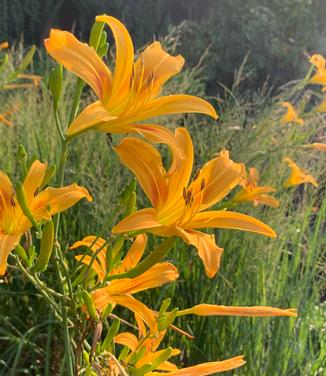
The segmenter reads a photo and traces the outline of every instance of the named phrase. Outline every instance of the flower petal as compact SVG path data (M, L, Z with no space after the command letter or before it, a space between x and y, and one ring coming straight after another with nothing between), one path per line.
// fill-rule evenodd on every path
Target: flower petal
M0 219L4 214L5 210L10 208L12 199L14 193L14 189L10 180L8 176L2 171L0 171Z
M160 376L164 375L177 376L206 376L221 372L228 371L239 367L245 364L243 356L239 356L227 360L221 361L204 363L197 365L185 368L179 369L178 370L166 373L154 372L150 372L145 375L147 376Z
M103 123L110 124L110 121L115 120L117 117L110 116L108 112L100 101L96 101L85 108L73 121L67 130L66 134L70 137L75 136L79 134L87 131L96 127L97 129L100 128Z
M131 269L137 265L143 255L144 252L146 247L147 241L147 237L145 234L141 234L137 236L128 252L124 258L120 266L114 271L113 270L111 274L122 273Z
M122 332L124 333L120 333L114 337L114 342L128 347L132 352L136 351L139 341L137 337L133 334L129 332Z
M147 208L136 212L125 218L112 228L112 233L121 233L133 231L138 230L144 230L154 228L161 227L161 225L157 220L156 213L155 209L151 208Z
M137 60L134 67L135 76L134 79L136 83L141 81L143 87L146 88L150 80L152 80L152 97L158 95L165 82L175 75L180 72L184 64L184 59L181 55L176 56L172 56L162 49L160 42L154 42L145 49Z
M326 152L326 144L324 143L314 143L309 145L305 145L302 147L307 148L313 149L315 150L322 151Z
M153 206L156 207L163 201L166 195L167 188L165 180L165 171L162 162L161 156L155 148L143 140L127 137L114 149L118 154L121 162L133 172L137 178L145 193L150 200Z
M112 280L107 290L110 295L123 294L131 294L152 288L159 287L166 283L172 282L177 279L179 275L177 270L175 266L168 262L158 263L139 276L132 278L127 278Z
M50 30L50 37L44 41L45 47L47 51L56 61L64 66L68 70L80 77L92 87L99 99L104 100L110 93L112 85L112 75L109 69L100 58L92 47L85 43L82 43L75 38L74 35L68 32L55 29Z
M138 121L151 117L170 114L187 113L199 113L208 115L217 120L218 116L212 105L208 102L198 97L190 95L182 94L177 95L172 95L160 97L151 101L146 105L142 108L142 113L139 117Z
M250 216L240 213L233 212L229 211L207 211L205 212L197 213L190 222L186 224L186 228L192 229L193 228L215 228L234 229L256 233L267 236L272 238L276 238L276 233L267 225L260 221Z
M229 151L223 150L218 157L211 160L204 165L197 179L204 182L202 205L200 206L200 210L204 210L223 199L232 189L240 183L245 173L245 164L233 162L229 157Z
M75 258L76 260L81 262L87 266L88 266L91 264L92 264L91 268L95 271L98 276L99 280L102 282L104 279L106 273L106 269L103 269L102 265L95 259L93 261L93 257L92 257L88 255L76 255Z
M117 19L111 16L105 15L96 16L96 21L106 23L110 28L113 34L115 41L116 56L114 74L112 92L109 102L104 101L104 103L112 108L122 101L123 98L129 94L130 82L133 68L134 56L134 47L129 33L125 26Z
M211 305L213 304L200 304L191 308L179 311L178 316L190 314L201 316L238 316L259 317L282 316L287 316L296 317L298 312L294 309L281 309L272 307L264 306L241 307L237 306Z
M8 257L11 251L15 249L15 248L18 244L20 240L21 235L12 235L4 234L0 232L0 276L4 275L6 270Z
M72 185L60 188L52 188L50 187L41 192L36 198L33 204L32 211L36 218L43 218L48 219L50 216L63 211L71 207L83 198L87 198L88 201L92 201L92 198L88 192L86 188L78 186L77 184L72 184Z
M30 168L26 177L23 184L27 200L30 203L38 193L38 191L43 181L46 172L47 166L47 164L42 163L38 160L34 162Z
M196 231L185 231L180 229L179 233L182 238L187 244L192 245L197 248L199 256L203 262L205 269L206 274L209 278L213 278L216 274L220 267L220 261L223 249L216 245L214 235L207 234Z

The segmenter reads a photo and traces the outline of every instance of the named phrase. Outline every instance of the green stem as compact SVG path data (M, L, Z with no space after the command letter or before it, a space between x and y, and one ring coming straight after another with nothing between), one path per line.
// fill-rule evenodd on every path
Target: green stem
M65 141L65 136L62 130L62 128L59 116L58 110L54 110L54 114L55 122L57 129L59 135L62 143L66 142Z

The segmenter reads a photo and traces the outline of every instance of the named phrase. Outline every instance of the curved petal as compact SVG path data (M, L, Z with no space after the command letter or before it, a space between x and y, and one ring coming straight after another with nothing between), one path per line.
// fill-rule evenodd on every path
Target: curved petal
M134 56L134 50L132 41L128 31L124 25L117 19L111 16L105 15L96 16L96 21L106 23L110 28L113 34L115 41L116 56L112 92L108 104L105 100L105 104L111 107L114 107L123 100L123 98L129 94L131 77L133 68Z
M30 203L38 193L38 191L43 181L46 172L47 166L47 164L39 162L38 160L34 162L30 168L26 177L23 184L27 200Z
M162 162L161 156L155 148L143 140L132 138L125 138L114 150L117 152L122 163L134 173L148 198L149 198L153 206L156 207L163 201L166 195L167 188L165 180L165 171Z
M4 234L0 232L0 276L4 275L6 270L8 257L11 251L15 249L15 248L18 244L20 240L21 235L12 235Z
M134 69L135 75L134 79L137 87L137 83L141 84L145 88L152 79L152 88L151 93L153 97L159 94L160 91L165 82L175 75L180 72L184 64L184 59L181 55L176 56L172 56L162 49L160 42L154 42L145 49L135 63Z
M81 262L87 266L88 266L91 264L92 264L91 268L93 269L98 276L99 280L102 282L104 279L106 273L105 269L103 269L99 262L95 259L95 260L92 259L94 258L88 255L76 255L75 258L76 260Z
M183 94L179 95L172 95L160 97L151 101L146 105L142 108L142 112L138 120L142 120L151 117L170 114L187 113L199 113L208 115L217 120L218 116L212 105L207 101L195 96Z
M113 295L113 300L119 305L123 306L127 308L133 312L138 314L142 319L149 327L153 332L157 332L157 325L155 317L152 311L144 304L137 300L133 297L129 295L115 295L114 297ZM100 290L95 290L98 291ZM95 305L95 300L94 303Z
M161 225L157 220L156 213L155 209L151 208L146 208L148 209L143 209L132 214L121 221L112 229L112 233L121 233L133 231L138 230L144 230L154 228L161 227Z
M254 306L250 307L230 306L219 305L205 304L200 304L191 308L179 311L178 316L190 314L201 316L234 316L257 317L286 316L297 317L297 311L294 309L281 309L272 307L264 306Z
M200 210L204 210L218 202L222 199L236 186L240 183L245 173L245 164L233 162L229 157L229 151L223 150L218 157L211 160L204 165L197 179L204 182L202 205L200 206Z
M245 364L243 356L239 356L227 360L221 361L204 363L197 365L185 368L179 369L178 370L166 373L164 374L171 376L205 376L212 375L216 373L227 371L237 368ZM145 375L148 376L162 376L162 373L158 372L150 372Z
M193 169L194 153L193 144L190 136L188 132L185 128L177 128L175 132L175 137L178 147L182 154L172 152L172 161L171 166L168 172L168 194L167 198L162 206L158 211L158 216L162 223L172 223L179 219L184 209L185 201L183 197L183 190L187 187Z
M44 41L45 47L47 51L56 61L64 66L68 70L80 77L92 87L99 99L103 100L107 96L110 94L112 83L112 75L109 69L100 58L92 47L85 43L82 43L75 38L74 35L66 31L52 29L50 32L50 37Z
M145 234L141 234L137 236L128 252L124 258L120 266L114 271L112 271L112 274L121 273L125 272L131 269L137 265L143 255L144 252L146 247L147 241L147 237Z
M267 236L272 238L276 238L276 233L267 225L260 221L250 216L240 213L233 212L229 211L207 211L205 212L197 213L192 219L185 227L190 229L193 228L215 228L234 229L256 233Z
M83 240L75 242L69 249L75 249L84 246L90 249L93 253L97 252L96 258L99 260L102 269L105 274L105 272L107 267L106 258L107 247L105 246L107 242L103 239L99 237L95 236L88 236L83 239Z
M261 195L255 199L258 203L269 206L274 208L278 208L280 205L280 204L279 200L278 200L273 197L263 194Z
M70 137L75 136L81 133L88 131L104 122L110 124L110 121L115 120L116 117L111 116L100 101L96 101L85 108L73 121L69 127L66 132L67 136Z
M187 244L192 245L197 248L199 256L203 262L205 269L206 274L209 278L213 278L216 274L220 267L220 261L223 251L224 250L216 245L214 235L207 234L196 231L189 231L179 230L179 233L182 238Z
M71 207L84 197L89 201L92 201L92 198L85 187L81 187L74 183L72 185L60 188L48 188L41 192L36 198L31 209L32 209L33 213L36 218L43 218L47 219L51 216L59 212L61 212Z
M130 350L134 352L137 348L139 341L137 337L133 334L129 332L122 332L124 333L120 333L114 337L114 342L128 347Z
M172 282L177 279L179 275L177 270L175 266L168 262L158 263L149 269L145 272L138 276L133 278L127 278L112 280L107 290L110 295L121 294L132 294L152 288L159 287L166 283Z

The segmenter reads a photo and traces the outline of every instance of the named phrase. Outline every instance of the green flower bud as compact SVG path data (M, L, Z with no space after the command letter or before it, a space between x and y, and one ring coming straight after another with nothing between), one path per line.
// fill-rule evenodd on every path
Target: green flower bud
M19 182L16 187L16 196L19 204L22 210L25 215L30 221L35 228L38 229L39 226L38 225L33 216L29 206L27 200L24 188L22 184L22 183Z
M84 303L85 303L86 308L89 315L94 321L98 322L99 320L99 318L96 310L95 307L91 294L90 294L85 290L83 290L82 294Z
M46 270L49 261L52 253L53 248L54 236L54 225L52 219L45 224L43 228L41 241L40 252L35 264L34 269L37 272L42 272Z
M94 23L91 30L89 41L89 45L95 49L95 51L97 51L99 46L100 46L100 42L102 34L103 29L104 27L104 23L102 22L94 22Z
M62 65L58 64L53 68L52 69L49 77L49 81L48 85L50 90L53 97L53 106L55 111L57 111L59 105L59 101L61 96L62 90L63 72Z
M118 332L120 327L120 321L119 319L115 319L112 323L112 324L103 342L101 347L101 351L108 350L111 346L113 343L114 338Z

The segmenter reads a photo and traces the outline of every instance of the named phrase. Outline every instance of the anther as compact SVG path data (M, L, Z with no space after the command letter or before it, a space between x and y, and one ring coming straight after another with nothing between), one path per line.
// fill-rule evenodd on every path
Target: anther
M15 198L16 194L15 196L15 192L14 191L11 195L10 201L12 206L12 207L16 207Z
M184 186L183 191L183 196L184 200L186 200L187 194L186 188Z
M34 197L36 197L39 193L39 187L37 187L34 193Z
M205 187L205 179L203 178L201 182L201 192Z
M197 180L199 176L200 172L200 168L199 170L198 168L193 179L193 181Z

